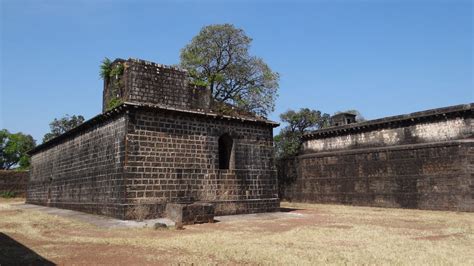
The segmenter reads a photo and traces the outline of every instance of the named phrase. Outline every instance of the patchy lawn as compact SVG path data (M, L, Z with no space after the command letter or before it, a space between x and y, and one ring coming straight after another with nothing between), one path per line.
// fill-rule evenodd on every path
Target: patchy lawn
M21 201L0 199L0 265L14 262L30 262L44 259L57 264L109 264L130 265L182 263L207 264L301 264L312 265L317 263L334 264L453 264L474 265L474 213L465 213L375 208L314 204L281 203L285 211L302 214L277 218L238 220L227 219L217 223L186 226L185 230L140 228L136 229L106 229L72 219L55 216L32 210L17 208ZM10 258L15 254L15 261Z

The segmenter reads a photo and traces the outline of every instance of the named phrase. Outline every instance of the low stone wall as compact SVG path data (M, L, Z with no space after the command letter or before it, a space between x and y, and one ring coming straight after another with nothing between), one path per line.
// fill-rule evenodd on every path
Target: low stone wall
M5 193L6 194L10 194L16 197L25 197L27 188L29 175L28 171L1 170L0 171L0 195Z
M281 186L281 199L300 202L331 203L383 207L410 208L433 210L474 211L474 164L474 142L470 141L452 141L454 142L423 145L408 145L403 147L364 149L336 152L319 153L301 156L292 160L280 161L278 166Z

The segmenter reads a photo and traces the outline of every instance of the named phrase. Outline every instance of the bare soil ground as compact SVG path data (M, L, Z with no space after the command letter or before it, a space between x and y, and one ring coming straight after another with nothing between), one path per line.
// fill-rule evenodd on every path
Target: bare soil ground
M33 210L18 208L22 201L0 199L0 265L40 263L44 264L89 265L105 264L124 265L191 264L295 264L302 265L327 264L410 264L437 265L441 264L474 265L474 213L466 213L359 207L334 205L282 203L283 210L298 215L266 216L249 219L224 219L219 223L185 226L185 230L140 228L103 228L71 218L61 217Z

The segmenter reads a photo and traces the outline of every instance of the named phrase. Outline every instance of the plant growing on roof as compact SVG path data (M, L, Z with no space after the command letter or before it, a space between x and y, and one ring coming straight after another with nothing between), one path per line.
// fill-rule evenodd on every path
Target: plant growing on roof
M109 77L114 77L118 79L123 73L124 71L124 65L122 63L118 63L112 68L111 69L109 75Z
M121 76L123 75L125 67L123 63L119 62L114 63L107 57L102 60L100 67L100 77L104 80L106 84L109 88L109 94L110 96L106 105L106 110L110 110L118 106L124 102L120 98L119 89L122 85L121 80ZM113 80L113 82L109 81Z
M100 67L100 77L104 80L108 80L112 71L112 62L109 58L105 57L102 61Z
M100 66L100 70L99 74L102 79L107 81L111 78L114 77L118 79L123 73L124 71L124 65L120 62L115 63L113 67L113 63L109 58L105 57L102 61Z
M118 106L122 104L123 102L123 100L122 100L116 96L115 96L111 98L108 102L106 109L107 111L113 109Z

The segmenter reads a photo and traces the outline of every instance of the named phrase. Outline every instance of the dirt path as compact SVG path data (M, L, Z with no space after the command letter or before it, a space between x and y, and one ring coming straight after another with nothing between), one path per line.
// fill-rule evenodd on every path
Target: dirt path
M0 264L40 262L67 265L113 264L118 265L149 265L177 263L212 264L292 264L313 265L317 263L348 264L474 264L474 213L441 212L357 207L331 205L282 203L284 213L278 214L223 217L219 223L186 226L185 230L140 228L104 228L73 217L64 217L31 209L21 208L20 201L0 200Z

